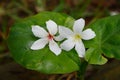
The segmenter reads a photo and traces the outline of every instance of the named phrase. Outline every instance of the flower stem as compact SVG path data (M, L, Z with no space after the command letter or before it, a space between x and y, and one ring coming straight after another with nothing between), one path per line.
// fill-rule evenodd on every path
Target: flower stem
M77 71L77 76L78 80L84 80L86 69L88 64L85 60L81 59L81 63L79 69L78 73Z

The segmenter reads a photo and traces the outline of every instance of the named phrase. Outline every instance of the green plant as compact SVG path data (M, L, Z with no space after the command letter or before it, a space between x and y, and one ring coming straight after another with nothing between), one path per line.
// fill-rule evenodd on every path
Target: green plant
M103 57L105 56L109 58L113 58L120 59L120 35L119 37L120 31L120 15L118 15L101 19L87 26L90 28L96 33L96 37L91 40L85 41L83 41L85 45L86 51L87 49L84 59L79 58L79 57L75 50L73 49L70 51L65 51L63 50L60 55L57 56L52 53L49 49L47 45L45 48L38 50L31 50L30 48L33 42L37 40L38 38L34 36L31 29L32 29L31 25L37 25L41 26L45 29L46 29L46 25L45 22L49 20L51 20L55 21L58 25L62 25L67 27L71 29L75 20L71 17L64 14L61 14L53 12L41 12L41 13L31 17L27 18L26 18L21 21L16 22L11 29L8 39L8 45L14 59L20 64L28 69L34 70L49 74L60 74L69 73L74 71L78 71L78 78L82 80L84 80L84 74L88 63L91 64L95 64L102 65L106 63L107 62L107 58ZM59 45L62 42L58 42Z

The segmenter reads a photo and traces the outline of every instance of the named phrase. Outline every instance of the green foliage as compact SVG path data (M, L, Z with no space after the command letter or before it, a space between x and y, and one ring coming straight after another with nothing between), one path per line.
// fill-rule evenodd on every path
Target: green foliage
M90 48L87 50L85 59L91 64L103 64L107 62L107 60L104 56L108 57L109 58L113 58L120 59L120 15L115 15L117 16L114 16L102 19L95 22L89 26L87 26L93 29L94 32L95 30L96 36L93 40L89 41L84 42L86 43L86 47Z
M46 28L45 23L47 21L50 19L54 21L59 25L63 25L67 26L72 27L72 25L70 25L68 20L73 21L74 21L74 19L70 17L65 15L61 15L57 13L47 12L43 12L39 14L25 19L14 24L9 35L8 42L9 48L12 54L12 55L16 62L17 62L23 66L29 69L38 71L49 74L63 73L67 73L79 70L80 59L79 58L76 52L73 50L69 52L63 51L62 52L59 56L57 56L49 50L48 46L47 45L44 49L38 50L31 50L30 48L33 42L37 40L37 38L33 35L31 26L34 25L38 25L43 27Z
M47 45L44 49L36 50L31 50L30 48L33 42L37 40L38 38L35 37L32 32L31 27L33 25L38 25L46 29L46 27L45 22L51 19L51 20L55 21L58 25L62 25L67 27L72 28L73 26L74 19L66 15L52 12L41 12L40 14L24 19L23 20L18 22L12 26L8 39L8 45L14 59L20 64L28 69L34 70L49 74L53 74L67 73L79 70L83 71L82 70L83 67L81 69L82 64L75 50L74 49L70 51L67 52L63 50L61 54L58 56L57 56L49 50L48 46ZM93 64L97 64L101 65L106 63L107 61L108 60L104 57L120 59L120 35L119 37L120 31L120 15L118 15L116 16L109 17L107 18L101 19L95 22L88 26L89 27L96 33L96 37L93 39L88 41L84 41L85 45L85 46L87 49L85 57L85 59L88 63Z

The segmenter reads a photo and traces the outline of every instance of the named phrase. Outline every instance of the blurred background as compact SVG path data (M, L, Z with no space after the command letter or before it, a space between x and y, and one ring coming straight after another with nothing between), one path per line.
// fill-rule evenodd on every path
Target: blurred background
M76 19L83 17L86 21L86 25L87 25L97 20L98 19L109 16L115 15L120 13L120 0L0 0L0 80L77 80L76 77L76 72L71 73L62 75L63 74L57 74L48 75L44 74L34 71L28 70L22 67L13 60L7 46L6 40L8 36L10 27L12 27L12 26L16 21L21 19L27 17L34 15L43 11L50 11L64 13L69 15ZM105 63L107 64L101 66L93 65L89 65L86 72L85 79L86 80L120 80L120 62L119 60L109 59L108 63Z

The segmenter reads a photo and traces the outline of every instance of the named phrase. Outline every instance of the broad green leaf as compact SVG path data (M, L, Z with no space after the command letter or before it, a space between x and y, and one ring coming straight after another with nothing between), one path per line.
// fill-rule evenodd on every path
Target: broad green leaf
M89 27L93 29L94 32L95 30L96 36L93 40L87 41L85 41L85 44L87 48L91 48L86 52L86 56L85 58L89 63L94 64L103 64L108 60L104 57L105 56L111 58L113 58L120 59L120 15L116 15L116 16L109 17L102 19L99 20L87 27ZM105 55L103 56L101 55Z
M69 21L74 21L74 19L68 16L59 14L58 13L46 12L41 12L40 14L24 19L23 20L16 23L15 23L11 29L8 39L8 45L13 57L15 60L17 62L28 69L39 71L43 73L53 74L62 73L67 73L71 72L76 71L79 69L80 60L77 54L74 50L68 52L64 51L58 56L57 56L49 50L48 45L44 48L40 50L31 50L30 48L33 42L37 40L39 38L36 38L33 34L31 30L31 26L33 25L37 25L41 26L46 29L46 24L44 23L50 19L54 21L59 25L65 25L69 27L72 27L72 23L70 26Z

